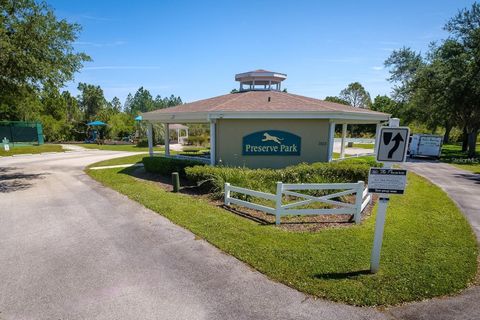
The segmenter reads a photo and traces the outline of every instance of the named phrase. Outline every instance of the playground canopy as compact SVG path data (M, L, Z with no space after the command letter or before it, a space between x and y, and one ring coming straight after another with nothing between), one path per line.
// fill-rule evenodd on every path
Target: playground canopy
M106 123L96 120L98 121L93 121L86 124L89 126L106 126Z

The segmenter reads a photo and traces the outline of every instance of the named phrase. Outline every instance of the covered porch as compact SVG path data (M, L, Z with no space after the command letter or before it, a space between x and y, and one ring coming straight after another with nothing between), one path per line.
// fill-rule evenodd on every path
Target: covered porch
M164 125L165 147L164 157L199 161L207 164L214 165L219 161L215 158L217 153L216 144L218 132L217 127L217 119L213 117L205 119L176 119L182 121L182 124L172 122L165 120L148 120L147 131L149 154L151 157L155 156L153 148L153 123L160 123ZM336 161L352 157L373 154L376 152L377 146L376 138L384 121L351 120L349 121L339 119L335 122L332 118L329 122L328 147L328 161ZM208 157L180 155L178 154L172 154L170 131L185 127L190 123L203 123L209 125L209 150ZM374 126L375 130L375 136L370 139L364 139L364 142L372 143L372 149L367 149L363 152L353 155L346 152L348 142L353 141L361 141L363 140L348 138L347 134L350 127L359 124L365 124ZM341 147L336 150L339 154L338 158L334 156L335 143L339 141ZM341 126L341 133L340 138L335 138L335 129Z

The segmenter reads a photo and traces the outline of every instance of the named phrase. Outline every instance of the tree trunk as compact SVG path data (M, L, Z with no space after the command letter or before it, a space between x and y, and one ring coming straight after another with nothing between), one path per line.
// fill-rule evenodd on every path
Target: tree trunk
M445 132L443 140L444 145L449 143L449 139L450 133L452 129L452 127L451 123L447 121L445 124Z
M478 134L478 129L474 129L473 131L468 134L468 157L471 158L475 158L476 156L476 142Z
M466 152L468 148L468 134L466 126L463 128L462 139L462 152Z

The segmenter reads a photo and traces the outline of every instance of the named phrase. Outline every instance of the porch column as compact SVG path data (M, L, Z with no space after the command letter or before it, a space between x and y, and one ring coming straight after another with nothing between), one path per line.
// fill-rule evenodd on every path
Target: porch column
M215 165L215 161L216 161L215 157L216 149L216 124L215 120L211 120L210 123L210 163L213 167Z
M346 142L347 128L348 125L345 123L343 124L342 125L342 132L341 143L341 147L340 158L344 158L345 156L345 146Z
M380 132L380 127L382 126L380 122L376 124L375 142L374 149L375 154L377 154L379 142L380 136L379 138Z
M153 157L154 153L153 152L153 127L151 122L148 122L147 127L147 138L148 142L149 156L152 157Z
M164 136L165 144L165 156L170 156L170 147L169 130L169 124L167 123L165 123L165 138Z
M329 125L328 150L328 162L332 161L333 157L334 135L335 137L335 122L330 122Z

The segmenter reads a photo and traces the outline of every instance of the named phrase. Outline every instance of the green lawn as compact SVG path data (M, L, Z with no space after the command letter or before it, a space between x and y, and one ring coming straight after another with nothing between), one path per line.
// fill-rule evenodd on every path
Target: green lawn
M39 146L35 145L29 146L15 146L10 148L10 151L4 151L3 145L4 144L0 145L0 156L9 156L21 154L35 154L47 152L60 152L64 151L61 145L44 144Z
M206 200L186 195L170 193L151 182L137 180L128 174L133 168L121 169L89 170L88 174L93 178L166 217L175 223L190 230L195 234L253 267L273 279L311 295L355 305L387 305L456 293L466 287L475 277L477 266L477 252L476 241L470 226L453 202L438 188L419 176L409 173L407 193L403 196L393 196L388 210L380 272L374 275L368 273L375 218L371 217L360 224L345 228L327 228L315 233L285 231L272 225L262 225L212 205Z
M373 151L374 147L374 144L366 144L354 143L353 146L353 148L359 148L368 149L372 149Z
M480 144L477 144L477 150L475 159L468 159L466 153L462 152L460 144L449 144L447 145L443 145L442 149L441 160L442 162L446 162L451 164L461 169L467 170L480 175Z
M144 154L137 154L139 155L135 155L107 160L102 161L89 165L88 167L108 166L117 165L130 164L134 164L140 162L142 162L142 159L148 155Z

